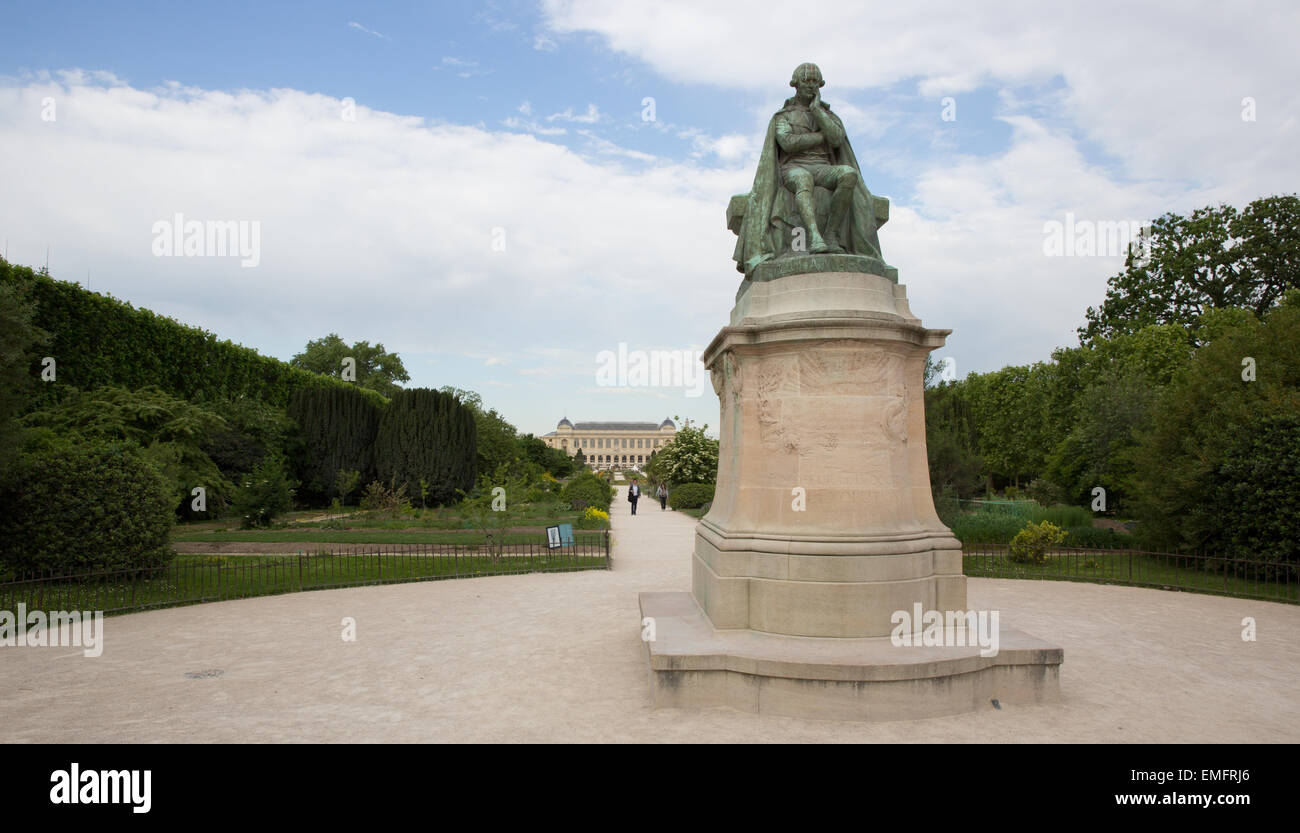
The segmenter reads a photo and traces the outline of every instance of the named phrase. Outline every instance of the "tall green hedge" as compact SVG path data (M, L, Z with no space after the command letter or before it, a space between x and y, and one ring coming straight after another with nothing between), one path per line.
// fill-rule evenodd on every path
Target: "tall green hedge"
M380 481L398 486L407 485L409 494L419 494L421 478L428 482L432 501L438 506L457 500L459 490L469 491L475 483L477 464L476 428L473 411L450 394L428 389L408 389L399 391L392 397L379 422L373 449L375 466Z
M361 472L361 484L370 483L375 477L373 446L383 409L361 388L353 387L307 387L296 390L289 400L288 414L300 427L301 449L297 467L302 493L313 498L330 497L339 470ZM413 484L418 495L418 482Z
M39 384L33 391L37 405L58 398L63 391L73 387L85 390L111 384L134 390L152 384L175 396L191 400L250 397L284 408L295 390L302 388L353 388L350 383L306 371L226 340L219 340L216 335L67 282L59 281L0 259L0 284L12 284L26 288L37 309L34 323L53 337L40 353L57 359L57 384ZM362 391L379 406L385 399L375 392ZM40 373L39 357L32 367L33 376Z

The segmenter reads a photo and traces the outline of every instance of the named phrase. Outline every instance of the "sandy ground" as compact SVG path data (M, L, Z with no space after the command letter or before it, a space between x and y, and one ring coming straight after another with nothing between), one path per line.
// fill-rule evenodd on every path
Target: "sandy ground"
M688 589L693 520L644 499L635 518L621 498L614 503L614 571L511 576L302 593L133 614L106 619L103 656L87 659L78 648L0 648L0 742L606 741L1031 742L1300 742L1300 607L1182 593L1073 583L972 579L969 589L971 607L1000 609L1003 622L1064 646L1059 705L1002 707L949 718L862 724L757 716L721 709L694 712L650 709L645 649L639 638L638 591ZM1256 618L1258 641L1242 641L1242 618ZM343 617L356 619L357 641L341 640Z

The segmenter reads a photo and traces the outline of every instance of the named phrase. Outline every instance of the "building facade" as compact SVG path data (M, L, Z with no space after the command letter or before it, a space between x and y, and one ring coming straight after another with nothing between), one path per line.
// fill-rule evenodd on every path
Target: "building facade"
M556 430L540 437L551 447L562 449L572 457L582 451L588 467L594 470L609 469L641 469L653 452L661 448L674 438L677 426L668 418L661 423L645 422L585 422L573 423L565 418L558 423Z

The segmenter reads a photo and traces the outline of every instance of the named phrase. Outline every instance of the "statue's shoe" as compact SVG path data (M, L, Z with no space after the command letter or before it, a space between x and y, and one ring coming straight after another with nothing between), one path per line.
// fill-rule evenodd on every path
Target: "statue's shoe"
M812 243L808 250L809 254L816 254L827 253L832 251L831 247L823 240L817 240Z
M835 238L826 238L824 252L829 253L846 253L846 251L840 243Z

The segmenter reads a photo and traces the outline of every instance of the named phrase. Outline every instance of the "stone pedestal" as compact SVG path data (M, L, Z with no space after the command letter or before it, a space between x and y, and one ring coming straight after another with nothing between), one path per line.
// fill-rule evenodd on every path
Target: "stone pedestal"
M924 648L898 649L889 641L896 611L966 611L966 588L960 543L938 518L931 495L926 448L923 384L925 359L951 331L927 329L908 307L905 290L877 260L847 255L819 255L765 263L742 285L730 320L703 354L721 404L719 472L713 505L696 529L691 594L642 594L643 615L657 609L678 623L649 648L657 703L668 705L729 705L757 708L757 684L724 682L724 678L781 677L781 713L799 713L801 693L809 696L808 710L829 716L881 718L901 693L921 700L894 712L900 717L963 711L1005 683L1007 702L1054 698L1061 651L1020 633L1022 651L998 663L968 649L927 661ZM826 661L795 662L800 653ZM727 651L744 645L744 661ZM891 692L862 693L875 684Z
M928 352L943 345L947 330L927 330L908 308L904 288L883 276L856 272L815 272L749 282L733 310L731 325L722 329L703 355L721 402L719 481L712 508L698 527L694 558L693 595L716 628L750 628L789 636L870 637L890 634L892 613L920 602L927 609L964 609L966 598L960 544L936 516L931 495L925 439L923 369Z

